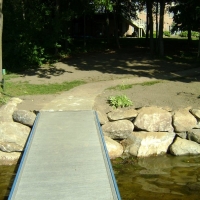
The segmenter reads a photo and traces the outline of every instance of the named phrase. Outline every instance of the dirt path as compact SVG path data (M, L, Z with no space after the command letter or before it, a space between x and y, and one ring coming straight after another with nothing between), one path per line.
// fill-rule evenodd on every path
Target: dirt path
M152 105L172 107L173 109L181 107L200 107L200 76L194 70L199 66L180 63L171 63L168 61L153 60L148 57L148 55L139 56L135 56L130 52L120 52L111 52L86 55L77 58L69 59L63 62L56 63L49 68L46 66L34 71L30 70L21 75L21 77L12 79L12 81L27 81L34 84L47 83L60 83L66 81L83 80L89 83L84 86L81 86L72 90L74 96L78 95L76 99L86 98L90 99L91 98L95 99L94 104L95 107L106 104L107 98L111 95L125 94L134 102L134 107L138 107ZM56 103L55 99L66 98L70 96L70 91L61 94L51 95L41 95L27 96L19 97L24 100L22 104L19 105L19 109L36 110L40 110L53 102ZM155 85L147 86L135 85L130 89L122 91L108 90L103 90L116 84L125 84L154 80L155 78L163 81ZM178 72L181 71L190 69L194 68L192 76L189 73L187 78L180 78ZM176 77L172 82L167 79L170 77ZM98 83L95 87L94 83Z

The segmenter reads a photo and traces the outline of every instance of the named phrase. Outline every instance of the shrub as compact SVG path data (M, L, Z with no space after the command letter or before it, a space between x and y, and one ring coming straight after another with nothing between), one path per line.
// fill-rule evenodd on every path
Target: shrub
M180 37L187 37L188 36L188 32L186 31L184 31L180 33Z
M164 36L170 37L170 32L169 31L165 31L163 32Z
M180 36L183 37L188 37L188 31L184 31L180 33ZM199 33L195 31L192 31L191 34L192 37L199 37Z
M134 104L132 102L126 95L119 95L117 96L113 96L109 97L108 101L111 106L115 108L122 107L120 108L124 107L128 107Z

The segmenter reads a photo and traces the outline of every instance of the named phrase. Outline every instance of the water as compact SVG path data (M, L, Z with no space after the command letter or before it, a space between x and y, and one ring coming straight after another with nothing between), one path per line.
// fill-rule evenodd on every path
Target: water
M112 161L113 167L121 196L123 200L154 200L152 199L161 200L200 200L200 156L184 156L176 157L168 155L164 155L166 156L153 157L138 159L133 157L128 159L117 159Z
M0 200L6 200L8 197L10 190L12 186L13 180L14 182L15 173L17 166L18 165L14 165L8 166L0 165Z
M154 200L152 199L161 200L200 200L200 156L184 156L176 157L168 155L163 156L153 157L138 159L134 157L126 159L118 159L112 160L113 167L117 181L121 196L123 200ZM4 200L8 197L15 175L18 165L13 165L11 166L0 166L0 200Z

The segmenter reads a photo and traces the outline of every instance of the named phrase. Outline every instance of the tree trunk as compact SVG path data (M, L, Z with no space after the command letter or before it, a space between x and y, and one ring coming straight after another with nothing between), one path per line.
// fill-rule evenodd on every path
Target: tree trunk
M117 13L118 9L118 1L117 1L115 9L113 12L114 21L115 33L115 37L118 49L120 49L119 37L118 30L117 16L116 16L118 12Z
M58 46L57 42L59 35L60 24L59 20L60 10L60 0L56 0L55 13L55 24L54 26L55 30L55 34L54 32L55 36L55 40L56 44L54 44L55 46L55 55L59 54L58 53L58 48L57 44Z
M199 38L198 51L198 57L200 57L200 30L199 32Z
M150 50L152 56L154 53L154 46L153 31L153 18L152 5L152 1L150 1L149 4L149 18L150 32Z
M158 0L156 3L156 53L158 53L158 42L159 44L158 39L158 34L159 36L158 31Z
M2 74L2 40L3 26L3 15L2 10L3 4L3 0L0 0L0 82L4 81L1 79L3 79Z
M84 49L86 46L86 14L84 12L84 27L83 25L84 29L83 31L84 33Z
M107 44L109 47L110 39L110 29L109 31L110 26L109 13L108 9L107 11L106 9L106 32L107 40Z
M164 56L164 51L163 36L163 32L164 18L165 2L165 0L161 0L160 3L160 14L159 29L159 54L160 56Z
M149 28L150 30L149 23L150 16L149 13L149 8L150 10L149 5L149 1L147 0L146 3L147 12L146 19L146 41L148 41L149 35Z
M191 30L192 32L190 24L188 24L188 45L190 48L192 38L191 35Z

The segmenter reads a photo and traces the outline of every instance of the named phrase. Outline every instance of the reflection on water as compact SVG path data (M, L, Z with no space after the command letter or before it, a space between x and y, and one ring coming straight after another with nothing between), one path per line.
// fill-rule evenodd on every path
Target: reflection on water
M161 200L200 200L200 156L184 156L176 157L168 155L163 156L143 158L138 159L133 157L124 160L120 159L113 160L112 163L119 189L123 200L150 200L154 199Z
M18 166L14 165L8 166L0 165L0 200L6 200L8 197L13 180L14 180L16 168Z
M154 200L152 199L161 200L200 200L200 156L184 156L176 157L168 155L164 156L141 158L139 159L132 157L128 159L120 159L112 160L113 167L122 199L125 200ZM0 200L7 199L13 182L17 165L11 166L0 166Z

